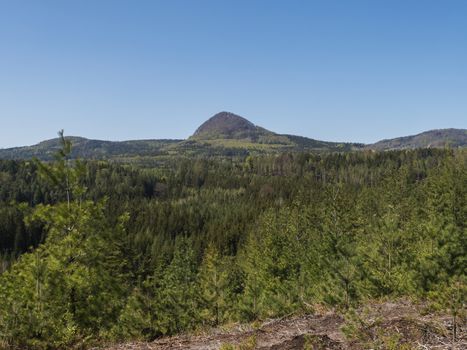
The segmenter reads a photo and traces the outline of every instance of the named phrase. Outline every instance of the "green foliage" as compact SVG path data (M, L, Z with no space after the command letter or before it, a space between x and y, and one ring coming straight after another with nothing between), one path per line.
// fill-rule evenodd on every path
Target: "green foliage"
M174 256L171 263L164 272L161 283L162 284L160 292L157 296L158 300L157 317L157 326L162 334L173 334L188 329L193 329L195 325L199 322L198 306L199 302L199 291L196 285L197 266L193 250L191 246L191 241L185 238L181 237L176 240Z
M243 312L247 318L252 319L259 317L264 318L291 312L300 306L300 277L303 266L301 259L301 254L303 247L300 235L298 231L297 222L290 221L291 210L284 208L277 213L273 211L266 212L256 229L252 232L245 248L244 268L246 272L245 283L245 291L242 302Z
M219 349L220 350L252 350L256 349L257 341L256 337L257 336L253 335L243 340L240 344L236 345L235 345L228 343L222 344Z
M118 340L130 339L141 340L150 340L156 335L156 327L153 314L155 310L154 301L148 292L140 289L142 288L135 288L131 294L127 299L124 308L122 309L117 322L110 331L109 337Z
M459 325L464 324L467 320L467 311L465 306L465 302L467 298L467 279L465 275L457 276L453 278L446 283L441 284L434 290L429 292L429 298L432 302L432 306L440 310L448 311L452 317L453 333L453 341L457 340L458 331Z
M0 294L5 302L0 305L0 333L2 341L11 346L25 346L33 348L58 347L65 347L79 340L84 341L91 334L97 334L111 327L121 304L120 298L124 293L123 287L125 279L124 266L126 261L120 253L117 240L121 233L118 227L110 227L103 213L103 204L86 201L82 202L75 193L82 194L82 187L77 186L76 169L69 169L64 160L70 146L65 142L63 150L57 157L57 163L50 165L40 165L45 174L59 185L63 180L67 201L54 205L38 205L26 221L29 224L40 221L48 232L48 240L31 253L24 254L12 268L1 276L1 285Z
M215 326L225 322L228 318L228 309L233 306L230 302L231 291L229 289L228 263L232 263L231 259L226 258L222 258L216 248L212 244L207 247L198 275L199 289L201 292L201 308L200 315L204 324L211 326Z
M461 150L424 150L380 153L374 152L319 154L276 154L186 159L166 157L163 166L148 168L105 162L69 160L73 151L65 138L61 137L62 150L52 163L0 161L0 342L3 347L66 348L105 341L145 340L230 322L257 320L313 310L313 305L322 303L349 310L365 299L405 296L429 297L437 308L449 310L458 323L464 318L466 254L467 189L466 152ZM390 334L382 334L378 343L390 348L399 342ZM355 320L355 332L364 327Z
M321 265L328 273L329 278L328 283L333 288L328 288L327 295L328 302L342 304L346 307L349 307L351 301L357 298L356 282L359 278L360 268L360 262L356 254L357 242L357 238L360 233L360 226L359 217L355 214L354 193L340 183L332 186L327 186L326 191L322 232Z
M121 297L125 292L123 288L125 279L123 266L125 261L119 250L114 238L119 232L108 228L102 215L102 207L88 202L80 204L62 204L51 207L39 207L34 214L34 220L46 220L51 238L32 253L24 254L11 270L1 275L2 283L1 295L7 300L12 300L11 304L5 303L0 308L7 307L1 313L0 326L6 339L14 344L40 347L49 343L60 348L77 340L110 328L121 305Z
M252 335L246 339L241 343L238 346L238 350L253 350L255 349L257 344L257 340L255 335Z

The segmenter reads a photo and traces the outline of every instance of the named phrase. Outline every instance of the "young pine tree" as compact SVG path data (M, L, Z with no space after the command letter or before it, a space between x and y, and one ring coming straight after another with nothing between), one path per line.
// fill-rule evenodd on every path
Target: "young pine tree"
M223 259L216 248L211 243L207 248L205 252L202 264L201 264L198 276L201 301L201 308L200 315L203 323L212 326L216 326L225 321L226 315L228 308L228 281L228 272L226 264L227 260Z

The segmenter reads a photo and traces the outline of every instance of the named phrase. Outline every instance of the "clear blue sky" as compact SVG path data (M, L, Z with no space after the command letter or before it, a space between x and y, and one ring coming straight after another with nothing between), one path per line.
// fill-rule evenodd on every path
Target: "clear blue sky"
M370 142L385 138L411 134L434 128L467 127L467 1L391 0L327 0L317 1L227 0L105 1L101 0L49 1L0 0L0 147L30 144L56 136L57 129L65 128L65 134L112 140L151 138L186 138L207 118L219 111L226 110L242 115L257 124L276 132L296 134L324 140Z

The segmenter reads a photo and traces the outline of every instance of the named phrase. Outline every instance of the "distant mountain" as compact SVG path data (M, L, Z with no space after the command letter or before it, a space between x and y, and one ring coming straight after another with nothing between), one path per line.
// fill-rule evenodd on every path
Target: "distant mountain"
M189 139L191 145L202 144L207 144L211 146L234 148L273 150L288 150L292 151L303 150L349 150L354 147L359 147L363 145L321 141L299 136L291 135L278 134L256 125L244 118L233 113L224 111L216 114L201 125Z
M416 135L382 140L373 144L366 146L366 148L377 150L392 150L403 149L426 148L439 148L450 147L452 148L467 147L467 129L450 129L440 129L427 131Z
M152 140L112 141L92 140L81 137L67 136L73 143L72 154L73 158L79 157L89 159L111 159L119 161L144 161L151 164L175 155L188 156L242 156L250 154L258 154L284 152L313 151L323 152L336 151L340 152L365 149L384 150L435 147L467 147L467 129L445 129L428 131L417 135L385 140L369 145L354 143L327 142L294 135L278 134L256 125L241 116L228 112L220 112L206 121L186 140ZM51 160L60 146L58 138L41 142L37 145L4 149L0 149L0 159L30 159L34 157L44 160Z
M277 134L259 126L255 125L246 119L233 113L224 111L216 114L201 125L189 139L192 140L241 140L247 143L269 144L286 145L293 146L293 143L286 137Z
M245 139L256 140L263 135L271 135L273 133L263 128L256 126L246 119L236 114L224 111L216 114L201 125L195 132L191 138L196 139Z

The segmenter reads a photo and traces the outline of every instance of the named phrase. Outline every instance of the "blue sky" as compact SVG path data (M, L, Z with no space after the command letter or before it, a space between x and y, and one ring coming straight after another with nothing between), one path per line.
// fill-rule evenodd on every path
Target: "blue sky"
M373 142L380 139L411 134L434 128L467 127L467 1L391 0L348 1L344 0L301 1L297 0L227 0L105 1L101 0L49 1L0 0L0 147L24 145L55 137L57 130L64 128L66 134L111 140L151 138L186 138L207 118L219 111L225 110L240 114L255 123L273 131L335 141Z

